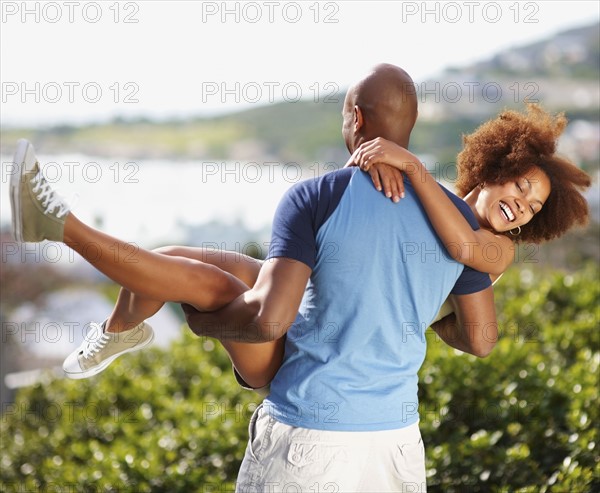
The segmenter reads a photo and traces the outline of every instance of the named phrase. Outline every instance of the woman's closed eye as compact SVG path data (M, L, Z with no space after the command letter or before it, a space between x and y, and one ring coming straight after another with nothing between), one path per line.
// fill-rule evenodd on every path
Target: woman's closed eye
M524 196L526 195L526 194L523 188L519 182L517 181L516 180L515 184L519 192ZM529 207L529 208L532 215L533 215L537 212L531 204Z

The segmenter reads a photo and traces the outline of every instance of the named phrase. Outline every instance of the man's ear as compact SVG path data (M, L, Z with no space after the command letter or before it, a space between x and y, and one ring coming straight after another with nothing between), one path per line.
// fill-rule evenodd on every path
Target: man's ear
M364 124L364 120L363 116L362 111L358 105L355 105L353 109L354 119L353 123L354 125L354 131L357 132L361 129Z

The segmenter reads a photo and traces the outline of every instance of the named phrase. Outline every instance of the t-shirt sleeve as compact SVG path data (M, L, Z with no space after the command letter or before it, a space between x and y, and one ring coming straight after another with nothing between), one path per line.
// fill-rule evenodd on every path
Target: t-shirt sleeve
M293 186L285 193L276 210L273 222L271 241L267 258L284 257L302 262L313 269L316 261L316 237L313 220L316 199L309 187L307 182L302 182Z
M273 222L271 241L267 258L284 257L303 262L313 270L316 262L317 246L316 237L319 229L335 211L354 173L361 171L357 168L345 168L325 174L318 178L305 180L294 185L285 193L276 210Z
M456 282L454 287L451 292L451 294L460 295L472 294L483 290L492 285L489 274L482 273L467 266L465 266L462 273Z

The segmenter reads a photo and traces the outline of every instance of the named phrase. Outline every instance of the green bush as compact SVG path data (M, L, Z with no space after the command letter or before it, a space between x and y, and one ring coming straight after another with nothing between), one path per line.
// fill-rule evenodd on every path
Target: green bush
M53 380L19 392L15 403L6 409L2 418L1 434L3 451L0 491L62 492L91 491L156 492L233 491L233 486L246 443L249 418L260 400L251 392L241 391L231 375L231 366L225 352L211 340L202 340L187 334L167 351L152 349L121 358L100 376L81 381Z
M591 266L575 274L541 273L526 269L509 271L497 285L496 296L500 336L497 346L489 357L481 360L469 355L458 355L444 344L430 330L427 357L421 372L422 431L427 448L428 485L431 491L456 492L513 491L532 492L583 492L600 491L598 454L598 366L600 362L598 322L600 318L598 268Z
M499 282L496 292L501 338L489 358L479 359L451 350L428 330L428 354L421 372L421 428L426 445L429 492L591 492L600 490L598 415L598 368L600 361L598 322L600 318L598 267L594 264L574 274L515 268ZM99 377L78 382L49 379L41 385L19 391L16 402L3 410L0 433L2 447L0 491L115 491L216 492L231 491L246 443L248 420L259 399L251 393L238 390L226 354L211 341L194 338L187 334L168 351L155 349L123 357Z

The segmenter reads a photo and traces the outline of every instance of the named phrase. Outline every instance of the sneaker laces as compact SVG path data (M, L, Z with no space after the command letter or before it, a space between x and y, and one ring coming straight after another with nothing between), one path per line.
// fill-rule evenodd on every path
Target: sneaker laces
M66 203L63 198L58 195L51 187L40 170L32 179L31 183L35 185L33 189L34 194L40 192L37 196L38 200L42 201L42 205L45 209L45 214L49 214L54 212L58 207L58 211L55 217L60 218L69 212L70 208Z
M87 343L83 348L83 357L86 359L92 357L104 348L110 339L110 338L104 331L103 326L92 322L92 329L96 332L88 337L86 335Z

